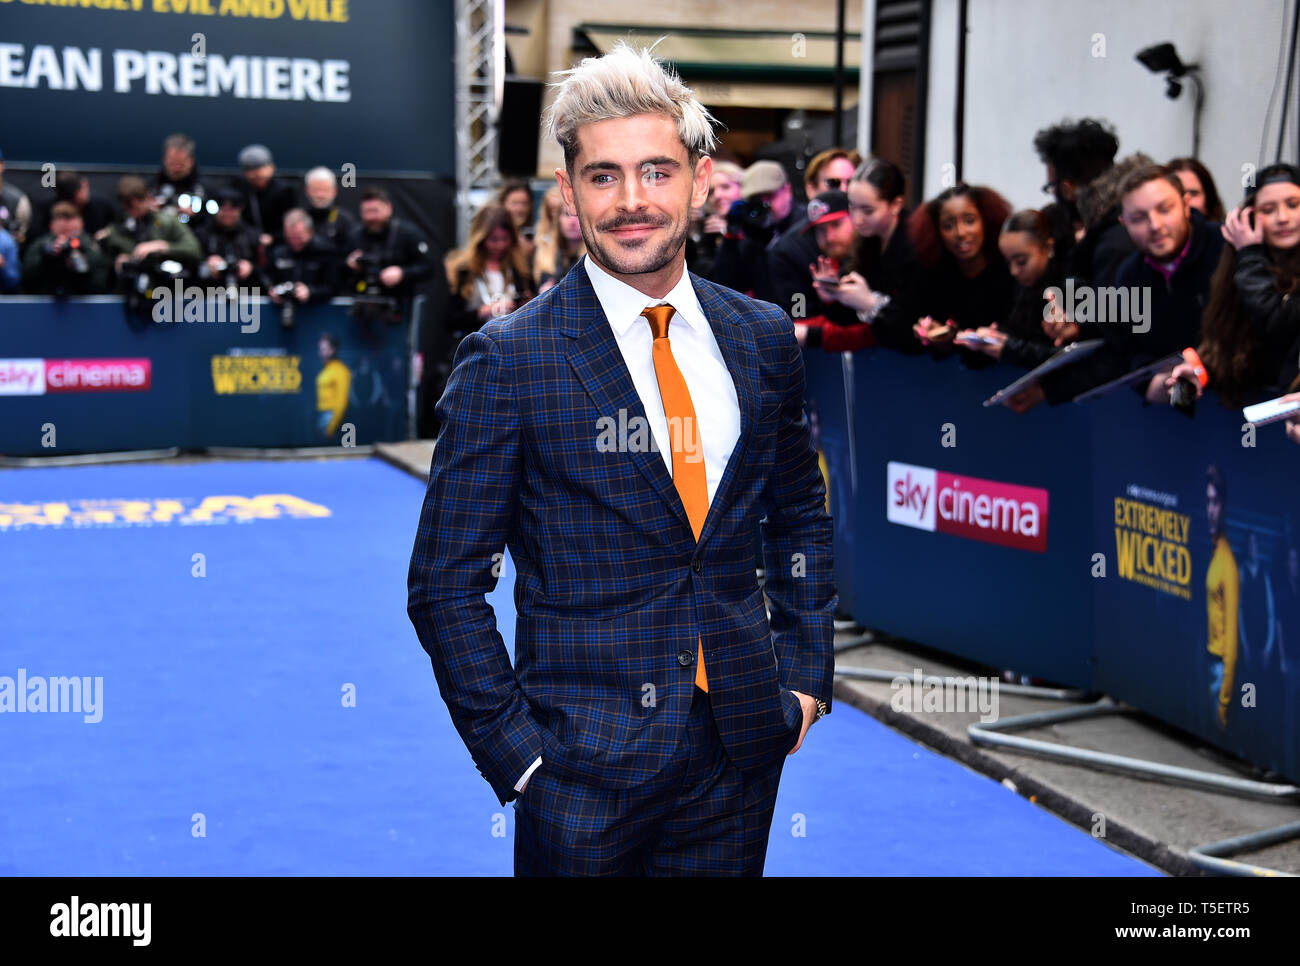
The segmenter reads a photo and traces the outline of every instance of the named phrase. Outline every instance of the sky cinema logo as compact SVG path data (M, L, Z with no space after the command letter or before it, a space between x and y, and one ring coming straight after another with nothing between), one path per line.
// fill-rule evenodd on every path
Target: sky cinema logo
M890 461L887 467L887 520L892 523L1042 553L1047 550L1048 491L967 476L958 476L931 468Z

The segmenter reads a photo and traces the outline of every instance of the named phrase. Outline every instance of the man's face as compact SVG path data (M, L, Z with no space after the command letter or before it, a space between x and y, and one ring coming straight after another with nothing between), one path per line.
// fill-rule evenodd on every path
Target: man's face
M810 192L810 197L831 190L846 190L855 169L854 165L846 158L836 158L823 165Z
M713 170L710 158L700 158L693 171L673 120L663 115L644 114L589 123L578 130L578 151L573 163L572 181L564 169L555 170L566 205L577 214L588 251L601 266L620 276L656 273L682 257L692 208L704 204Z
M392 209L390 204L380 199L373 199L361 202L360 211L361 219L367 230L373 233L381 232L391 219Z
M321 360L327 362L333 358L335 354L333 347L329 340L322 338L318 341L318 352Z
M83 229L83 220L79 216L65 217L52 218L50 224L51 233L59 237L70 237L79 236Z
M149 213L151 209L148 197L139 197L126 200L124 205L124 209L129 217L139 220L145 218Z
M228 229L234 227L240 220L242 213L242 206L228 202L222 202L218 210L216 217L216 221L223 227Z
M1300 243L1300 186L1288 182L1268 184L1258 190L1253 204L1256 221L1262 228L1265 242L1274 248L1289 249Z
M337 188L333 179L318 176L306 182L305 191L311 206L318 209L324 209L332 206L337 195Z
M768 202L771 212L771 219L773 224L780 222L789 216L793 202L792 187L787 183L774 191L753 196L757 199L762 199Z
M1121 219L1136 247L1155 261L1168 261L1176 257L1186 244L1190 230L1189 209L1185 197L1164 178L1155 178L1123 196Z
M849 217L845 216L814 227L818 247L823 255L841 260L847 259L851 252L856 233Z
M287 242L295 251L299 251L308 244L313 234L313 227L310 222L291 221L285 223L285 237Z
M270 183L275 171L274 165L268 164L255 168L245 169L243 173L246 180L255 190L261 191Z
M1217 536L1221 529L1223 506L1216 487L1210 482L1207 486L1207 502L1206 507L1208 524L1211 536Z
M1054 198L1060 203L1072 208L1075 200L1076 190L1075 184L1067 179L1058 179L1057 172L1053 163L1049 161L1046 165L1046 173L1047 183L1052 186Z
M194 157L191 153L179 148L172 147L166 149L163 156L163 167L168 177L174 180L178 180L189 175L194 167Z

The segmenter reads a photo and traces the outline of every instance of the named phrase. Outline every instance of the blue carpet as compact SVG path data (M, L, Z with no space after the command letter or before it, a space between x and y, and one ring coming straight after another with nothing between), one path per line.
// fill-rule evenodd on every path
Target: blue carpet
M102 719L90 724L81 713L0 714L0 875L509 875L512 865L512 809L499 806L452 727L429 664L405 615L406 571L423 493L421 483L378 461L351 460L42 469L0 472L0 677L102 677ZM1156 875L978 774L921 748L843 703L786 765L769 850L769 875ZM512 568L508 562L492 600L508 650L513 648ZM225 507L204 498L279 495L306 501Z

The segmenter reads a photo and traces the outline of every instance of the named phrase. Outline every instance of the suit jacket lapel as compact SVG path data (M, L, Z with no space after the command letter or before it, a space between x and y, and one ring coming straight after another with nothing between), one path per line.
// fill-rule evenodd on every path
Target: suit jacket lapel
M560 328L569 338L567 355L574 372L592 400L599 416L619 420L620 411L626 412L628 425L638 416L649 430L644 406L633 382L610 325L584 267L579 264L567 274L560 284ZM648 448L640 451L632 449L626 454L689 530L690 523L661 454Z
M748 321L717 295L713 288L692 274L691 281L702 309L709 323L734 383L740 410L740 433L708 512L699 542L702 546L716 527L719 519L732 502L734 485L744 461L750 438L758 418L759 390L754 342Z
M558 284L559 326L568 338L567 356L575 374L593 401L597 413L617 420L620 410L626 412L629 423L634 415L646 420L646 413L608 321L584 268L578 266ZM736 389L741 418L740 433L706 517L699 542L702 546L716 526L719 516L729 504L735 479L743 462L749 436L758 416L758 387L753 341L746 321L693 274L690 280L726 363ZM661 453L647 449L626 454L690 533L690 523Z

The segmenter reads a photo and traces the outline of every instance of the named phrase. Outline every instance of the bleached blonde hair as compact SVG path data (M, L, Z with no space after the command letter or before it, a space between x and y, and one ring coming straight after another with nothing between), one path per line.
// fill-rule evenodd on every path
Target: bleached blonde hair
M633 47L623 40L618 40L608 53L598 58L584 58L577 67L556 73L565 79L550 86L557 90L545 118L548 135L556 139L564 152L565 166L570 173L578 150L578 129L585 124L643 114L663 114L676 121L678 133L692 165L703 155L711 155L718 144L712 125L718 122L697 99L672 68L665 65L651 53L661 39L650 47Z

